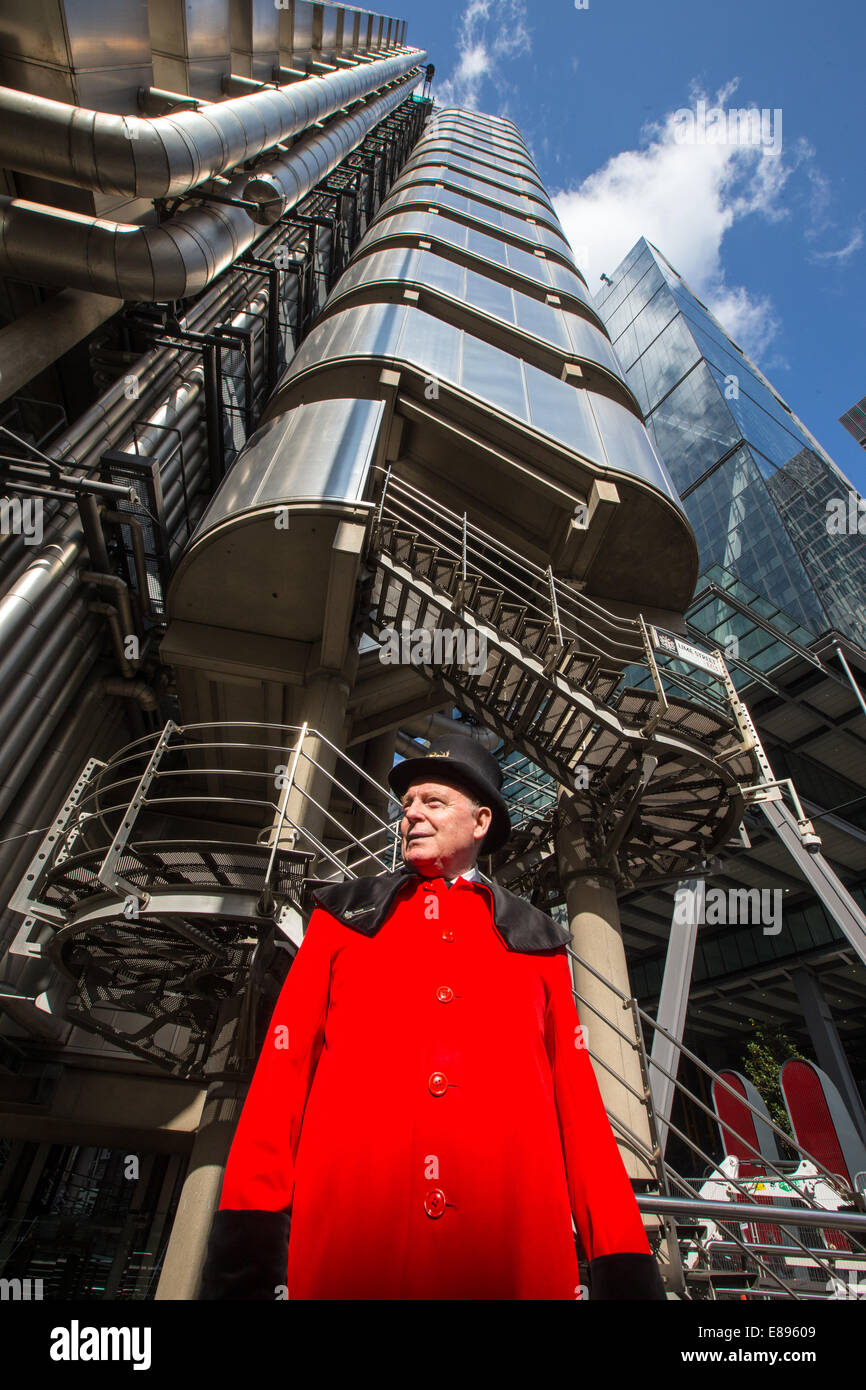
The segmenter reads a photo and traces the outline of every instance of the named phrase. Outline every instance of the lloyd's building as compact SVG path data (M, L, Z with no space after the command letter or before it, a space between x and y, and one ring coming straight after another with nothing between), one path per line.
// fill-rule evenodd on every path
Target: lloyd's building
M194 1299L228 1147L276 996L305 931L312 883L390 871L400 855L385 779L394 759L446 729L479 740L503 760L515 835L487 867L498 880L571 925L575 990L599 1084L670 1292L698 1298L720 1283L706 1247L717 1231L729 1289L825 1292L858 1262L866 1217L838 1214L835 1226L715 1228L701 1191L708 1169L731 1151L719 1129L712 1153L693 1117L727 1116L758 1163L782 1177L806 1159L790 1144L771 1158L763 1102L689 1055L688 1086L680 1078L686 994L661 1026L633 997L616 898L626 890L693 881L737 835L747 805L769 801L808 840L806 813L790 813L720 651L690 640L683 620L699 574L697 541L519 131L509 121L433 105L427 52L410 44L402 20L329 4L170 0L85 12L69 0L39 33L22 3L2 38L0 250L3 535L0 539L0 796L0 1275L54 1299ZM836 1207L851 1204L851 1180L818 1166ZM671 1133L689 1156L675 1169L666 1153ZM822 1203L803 1187L797 1211Z

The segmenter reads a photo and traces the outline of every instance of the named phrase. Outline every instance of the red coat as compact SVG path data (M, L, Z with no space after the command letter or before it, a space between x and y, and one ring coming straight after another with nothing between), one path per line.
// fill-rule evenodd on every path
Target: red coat
M400 885L383 910L380 879L343 885L341 916L317 906L279 998L229 1155L217 1223L247 1212L252 1223L242 1233L243 1260L254 1263L268 1215L282 1213L289 1235L286 1283L289 1299L576 1299L579 1281L571 1215L590 1263L593 1297L664 1297L634 1196L606 1116L578 1022L566 949L542 944L565 934L549 919L496 886L422 879L406 871L386 878ZM213 1292L220 1266L239 1259L237 1240L212 1237L203 1297L266 1297L269 1275L262 1274L263 1291ZM528 949L514 949L515 938L531 939L540 919L551 931ZM379 885L379 905L364 906L359 884ZM266 1237L280 1273L280 1236L271 1224ZM509 922L505 937L496 918Z

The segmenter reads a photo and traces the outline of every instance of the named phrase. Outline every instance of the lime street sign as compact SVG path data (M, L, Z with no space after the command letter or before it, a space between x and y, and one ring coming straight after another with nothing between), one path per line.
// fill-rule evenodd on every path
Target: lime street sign
M676 635L650 624L653 644L657 650L690 664L701 668L716 676L725 677L725 666L720 660Z

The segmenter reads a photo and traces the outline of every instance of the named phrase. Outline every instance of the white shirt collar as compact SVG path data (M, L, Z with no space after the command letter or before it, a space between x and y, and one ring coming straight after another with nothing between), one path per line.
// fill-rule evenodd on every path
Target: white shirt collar
M480 881L481 876L476 864L455 877L447 880L450 887L458 878L462 878L470 882L476 881Z

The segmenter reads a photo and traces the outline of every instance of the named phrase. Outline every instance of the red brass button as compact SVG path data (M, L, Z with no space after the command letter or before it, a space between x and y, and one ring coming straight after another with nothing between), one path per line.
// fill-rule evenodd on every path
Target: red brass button
M441 1188L432 1189L426 1194L424 1202L425 1211L429 1217L436 1218L441 1217L444 1213L446 1202L445 1194Z
M431 1094L438 1097L444 1095L448 1086L448 1082L446 1076L440 1072L433 1072L429 1079L428 1086Z
M455 932L451 929L444 929L441 934L442 941L453 942L455 938Z
M454 996L453 990L447 986L440 986L436 991L436 997L438 1001L445 1003L450 1002Z

